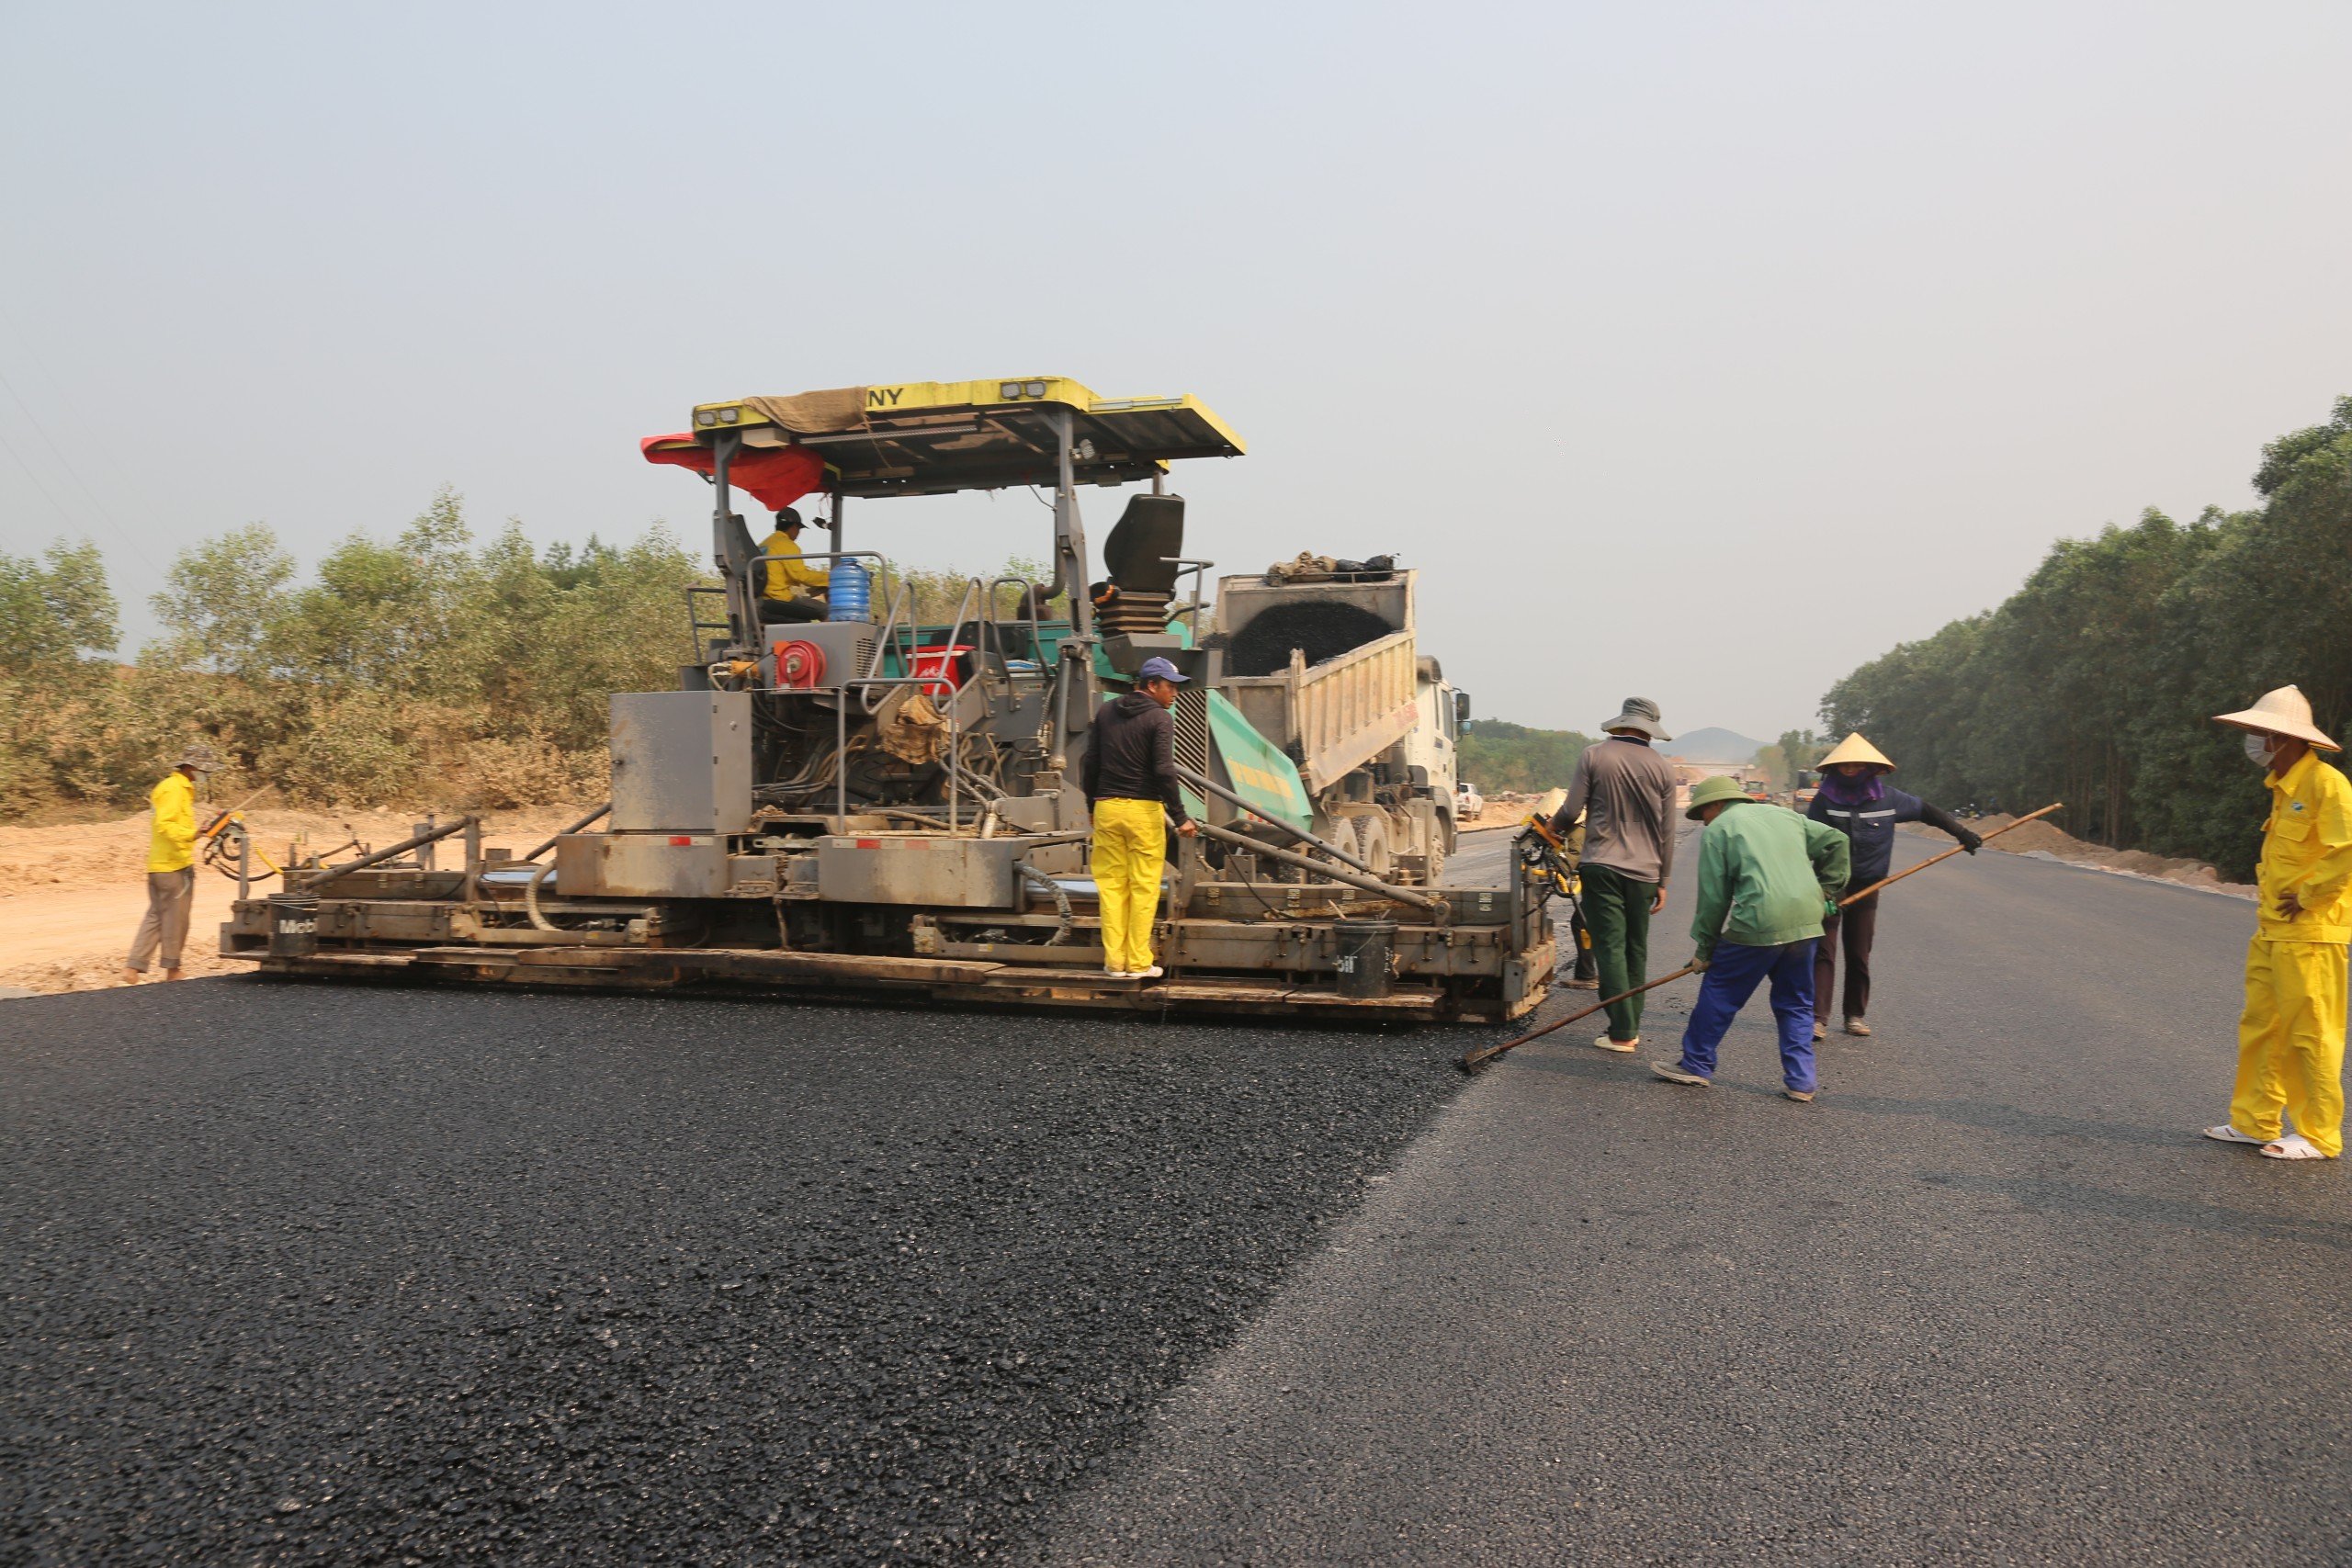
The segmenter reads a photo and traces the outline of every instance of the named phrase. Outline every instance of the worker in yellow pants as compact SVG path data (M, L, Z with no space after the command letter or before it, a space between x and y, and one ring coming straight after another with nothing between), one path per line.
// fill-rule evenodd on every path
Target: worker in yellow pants
M1098 889L1106 971L1121 974L1159 974L1153 963L1152 940L1165 860L1165 819L1159 801L1103 798L1093 810L1092 875Z
M2347 947L2341 943L2277 941L2258 936L2250 944L2245 974L2245 1002L2239 1027L2240 1052L2229 1125L2268 1145L2281 1141L2281 1109L2290 1115L2297 1134L2327 1158L2338 1157L2343 1148L2344 1097L2341 1081L2346 1046Z
M1187 814L1172 755L1173 728L1170 712L1184 677L1168 659L1155 656L1142 662L1134 690L1105 704L1095 716L1087 739L1080 783L1092 814L1091 869L1099 896L1105 968L1110 975L1158 978L1164 971L1152 961L1151 940L1159 896L1168 821L1188 838L1196 831Z
M2352 781L2319 759L2317 750L2340 750L2316 725L2309 700L2292 685L2268 692L2250 709L2215 716L2217 721L2245 731L2247 759L2263 768L2272 801L2257 869L2257 928L2247 959L2235 1087L2230 1122L2204 1130L2220 1142L2258 1145L2265 1157L2285 1160L2335 1159L2343 1153L2343 1072L2346 1021L2347 942L2352 942ZM2283 1130L2281 1110L2292 1115L2293 1132Z

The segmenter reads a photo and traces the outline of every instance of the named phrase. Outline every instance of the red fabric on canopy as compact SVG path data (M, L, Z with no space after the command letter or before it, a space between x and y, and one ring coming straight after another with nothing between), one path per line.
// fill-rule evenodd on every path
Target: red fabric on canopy
M753 447L739 447L729 464L730 488L741 489L771 511L783 509L822 486L825 464L820 455L805 446ZM642 438L639 447L648 462L685 467L707 477L714 473L713 451L696 442L689 433Z

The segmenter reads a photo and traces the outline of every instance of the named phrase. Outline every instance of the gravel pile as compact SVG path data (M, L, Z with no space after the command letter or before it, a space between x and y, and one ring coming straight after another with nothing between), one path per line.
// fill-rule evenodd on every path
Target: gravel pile
M1395 628L1370 610L1342 603L1309 601L1270 607L1258 615L1229 640L1226 661L1227 672L1239 676L1260 676L1277 672L1288 667L1293 649L1300 650L1310 666L1389 635Z
M387 991L218 981L0 1003L0 1562L976 1562L1023 1538L1048 1499L1113 1455L1156 1396L1221 1344L1461 1079L1446 1065L1463 1038L1442 1031L1395 1036L828 1009L756 1002Z

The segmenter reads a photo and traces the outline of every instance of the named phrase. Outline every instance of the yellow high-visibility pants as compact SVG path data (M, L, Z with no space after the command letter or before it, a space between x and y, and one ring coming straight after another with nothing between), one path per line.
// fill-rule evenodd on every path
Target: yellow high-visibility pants
M1092 813L1091 873L1098 888L1106 970L1136 974L1152 966L1151 938L1160 894L1160 881L1165 860L1165 813L1160 802L1107 797L1097 802Z
M2250 944L2245 974L2245 1002L2239 1027L2240 1051L2231 1122L2239 1132L2270 1141L2281 1134L2281 1108L2291 1114L2295 1131L2332 1158L2342 1154L2344 1102L2342 1083L2346 1026L2347 948L2345 944L2276 940L2256 936Z

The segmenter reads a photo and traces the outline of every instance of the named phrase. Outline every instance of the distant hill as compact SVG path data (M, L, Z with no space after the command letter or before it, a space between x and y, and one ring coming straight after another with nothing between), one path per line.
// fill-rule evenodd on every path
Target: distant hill
M1659 745L1660 751L1696 761L1716 761L1743 764L1752 761L1763 743L1721 728L1707 728L1689 732L1675 732L1673 740Z

